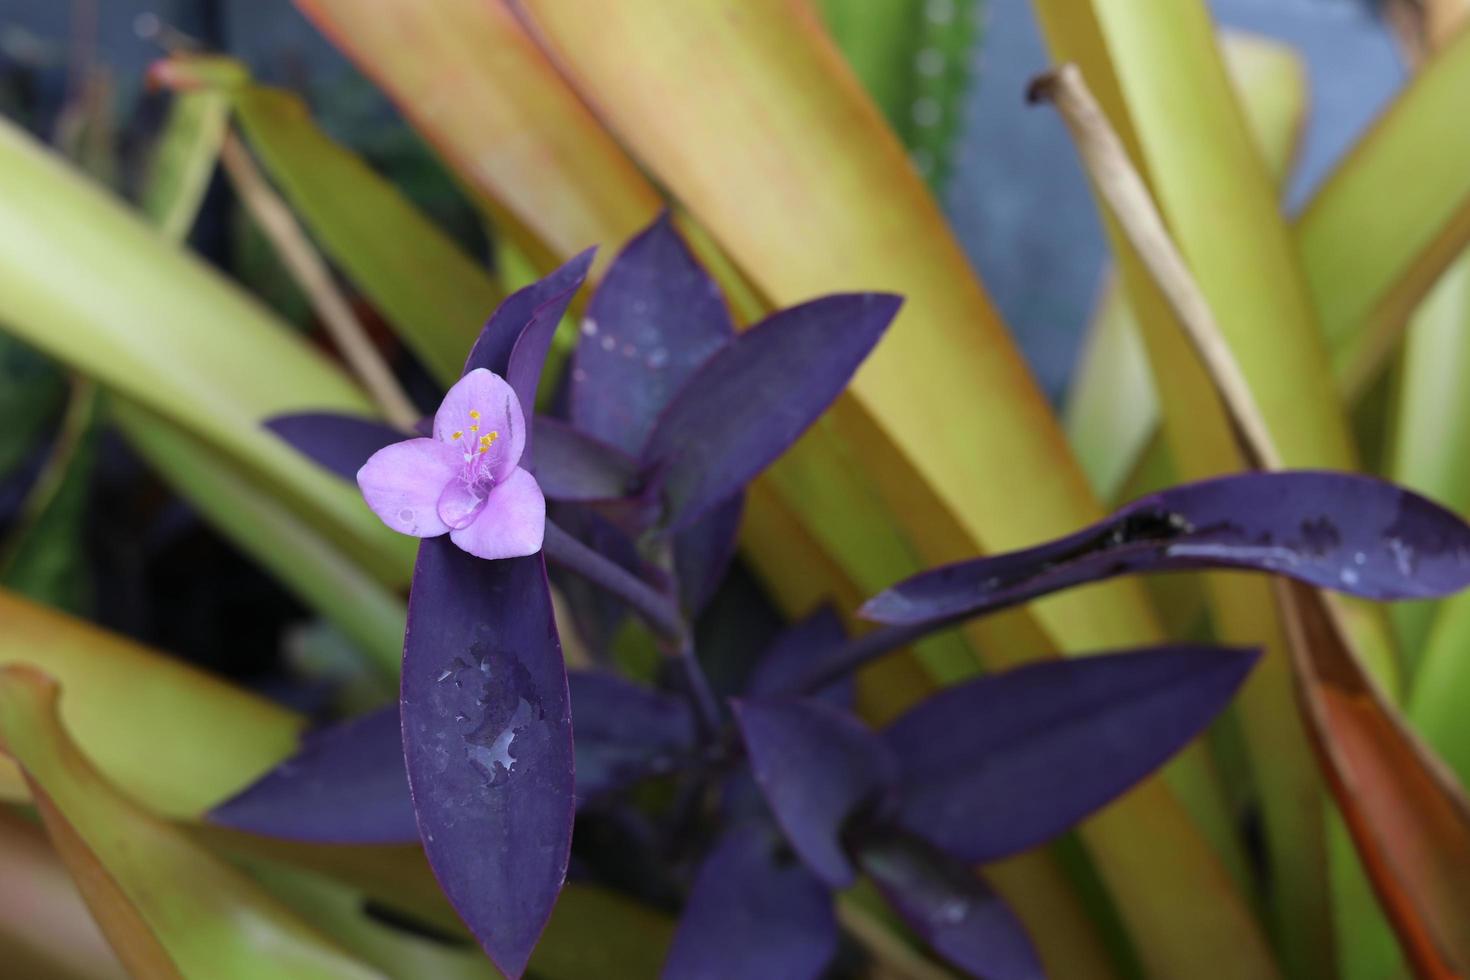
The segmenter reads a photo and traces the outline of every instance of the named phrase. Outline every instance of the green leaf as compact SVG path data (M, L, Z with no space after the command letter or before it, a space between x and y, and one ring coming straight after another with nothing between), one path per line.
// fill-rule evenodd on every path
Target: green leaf
M1303 268L1333 352L1333 369L1349 397L1364 390L1384 365L1414 307L1470 239L1470 128L1445 124L1463 112L1465 92L1470 90L1470 32L1463 31L1416 75L1314 195L1297 222L1296 235Z
M169 817L195 817L249 784L294 750L303 721L286 710L196 670L175 659L0 589L0 665L25 664L37 666L64 685L68 691L62 713L69 733L107 779L148 808ZM0 765L0 799L23 800L28 796L13 767Z
M1387 474L1394 481L1413 488L1461 514L1470 513L1470 460L1449 448L1470 445L1470 346L1470 258L1463 258L1448 269L1412 317L1405 341L1396 391L1395 415ZM1401 645L1412 666L1419 662L1438 602L1397 603L1391 610Z
M109 785L69 739L57 711L59 688L55 680L33 668L11 666L0 670L0 747L21 765L50 838L119 958L133 975L162 978L210 977L222 980L287 977L328 980L382 976L353 959L295 917L244 877Z
M954 147L961 130L964 98L972 82L972 67L982 8L981 0L948 0L938 3L872 2L868 0L822 0L820 6L829 30L868 91L909 150L917 168L937 192L945 186L951 169Z
M69 406L45 464L27 498L17 524L0 549L0 584L34 599L73 612L80 612L90 604L91 595L85 538L89 515L88 505L98 440L98 392L90 382L75 383Z
M117 399L113 417L135 450L212 524L310 607L320 611L363 651L386 677L398 676L406 618L405 602L367 573L314 525L282 502L270 488L191 433L130 400Z
M167 243L151 228L8 123L0 122L0 176L6 187L0 207L0 324L46 353L187 429L279 490L280 496L380 579L399 584L407 579L412 542L387 530L363 504L356 490L320 468L260 427L265 418L288 412L327 410L372 414L365 396L341 371L267 314L259 304L195 258Z
M373 172L355 155L331 140L314 125L302 101L288 92L247 84L235 90L234 107L249 141L292 205L330 255L345 270L359 290L378 307L435 376L445 384L458 377L468 351L486 319L503 297L493 280L417 210L394 186Z
M141 204L142 211L169 241L183 241L191 228L208 187L227 128L230 100L221 92L207 88L177 93L170 107L169 115L153 154L145 180Z

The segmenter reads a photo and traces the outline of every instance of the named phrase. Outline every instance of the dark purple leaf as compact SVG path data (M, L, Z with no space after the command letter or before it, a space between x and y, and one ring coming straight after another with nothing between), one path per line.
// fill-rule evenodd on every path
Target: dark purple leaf
M572 729L566 678L541 555L494 561L479 560L459 550L446 536L422 541L410 595L401 692L404 750L419 829L431 867L458 913L502 972L519 977L554 905L566 873L574 812Z
M590 582L583 576L549 561L552 576L565 598L576 625L577 634L594 655L605 656L627 613L627 606L604 588ZM552 501L548 510L548 526L554 525L599 554L630 572L640 567L641 559L633 543L617 528L586 507Z
M861 612L868 619L895 624L950 623L1068 587L1123 574L1209 568L1232 568L1273 572L1320 587L1378 600L1428 598L1451 594L1470 584L1470 528L1459 517L1415 493L1370 477L1324 470L1235 475L1171 488L1131 503L1104 521L1062 539L1021 551L951 565L917 575L870 600Z
M901 300L886 293L830 295L777 313L737 337L692 374L656 422L642 456L646 466L660 470L671 529L681 529L738 492L798 439L840 394L896 314Z
M690 374L733 336L733 325L718 287L690 253L666 213L629 242L610 267L589 304L574 358L570 404L571 421L579 428L631 454L639 454L656 419Z
M806 618L781 634L768 650L762 654L747 682L747 694L752 697L766 697L789 693L814 664L841 648L846 641L846 632L836 611L831 606L822 606ZM821 690L817 695L839 707L851 707L855 697L855 683L851 676L845 676Z
M297 752L239 794L214 809L208 817L214 823L265 836L334 844L377 844L417 842L419 834L409 794L400 732L399 707L395 704L306 736Z
M266 420L264 425L298 451L332 472L350 481L355 481L358 470L377 451L387 445L405 440L408 436L383 422L355 416L321 412L283 415Z
M720 505L675 535L673 539L675 572L682 606L692 616L705 607L724 577L734 556L744 507L744 495L740 494Z
M990 980L1043 980L1045 973L1030 939L1019 919L973 870L953 860L923 841L898 832L881 832L864 838L857 846L857 859L863 871L870 876L894 908L935 951L970 974Z
M883 734L898 759L901 776L897 821L963 861L977 862L1004 857L1035 846L1064 831L1141 780L1197 735L1225 707L1257 659L1257 651L1183 645L1033 664L944 689L894 722Z
M626 787L644 778L673 771L682 762L688 761L697 751L696 726L691 709L685 701L604 672L582 671L570 673L568 680L572 703L575 740L577 798L582 802Z
M537 444L537 454L533 470L539 484L548 499L570 501L590 501L620 498L635 489L639 477L638 462L621 451L557 419L537 414L533 427Z
M536 386L551 338L573 296L585 280L595 253L593 247L577 255L549 275L511 294L493 312L469 353L463 374L482 367L505 378L517 392L527 413L531 412L535 402ZM526 348L513 362L513 352L524 333L530 336ZM511 375L513 366L521 376L519 385Z
M813 872L835 889L851 885L856 875L841 840L847 820L878 805L891 790L896 777L896 762L883 740L850 714L817 700L773 699L735 702L735 712L754 774L767 801L791 844Z
M764 821L749 821L731 828L704 860L678 925L662 980L803 980L820 976L837 949L838 931L829 891L787 850L776 829Z

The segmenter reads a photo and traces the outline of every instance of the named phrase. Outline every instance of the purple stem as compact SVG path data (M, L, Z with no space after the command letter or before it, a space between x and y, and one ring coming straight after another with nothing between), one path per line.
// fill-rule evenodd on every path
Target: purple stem
M545 527L544 552L547 560L570 571L623 600L659 635L680 649L687 647L689 631L675 602L635 575L591 548L548 520Z
M953 620L940 623L927 623L881 626L851 640L831 655L820 661L784 688L786 693L799 696L813 694L875 659L943 629L956 625L966 617L958 617Z

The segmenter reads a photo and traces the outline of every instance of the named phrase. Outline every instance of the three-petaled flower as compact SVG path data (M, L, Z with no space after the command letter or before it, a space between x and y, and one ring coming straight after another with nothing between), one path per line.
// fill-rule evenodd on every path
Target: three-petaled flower
M546 501L534 477L519 465L526 441L526 423L517 393L502 377L482 368L469 372L449 390L434 418L433 438L416 438L386 446L374 454L357 473L358 484L369 507L393 530L422 539L448 533L453 543L466 552L484 559L513 558L537 553L543 545Z

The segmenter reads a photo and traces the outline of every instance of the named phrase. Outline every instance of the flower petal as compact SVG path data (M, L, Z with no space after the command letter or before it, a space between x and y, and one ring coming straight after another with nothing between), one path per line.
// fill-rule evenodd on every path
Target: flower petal
M504 482L495 486L478 518L465 528L451 530L451 539L459 548L477 557L491 560L532 555L541 549L545 530L545 499L534 477L527 471L515 468Z
M486 455L492 477L498 483L505 481L519 461L525 446L526 425L522 407L512 387L501 377L486 369L480 368L468 373L449 390L435 416L434 437L442 443L453 445L462 453L476 451L479 437L497 434ZM459 439L453 438L456 432L460 433Z
M454 479L461 464L460 456L453 448L431 439L419 438L389 445L374 453L357 473L357 482L370 509L388 526L398 532L420 538L444 534L449 528L438 516L437 505L445 486Z

